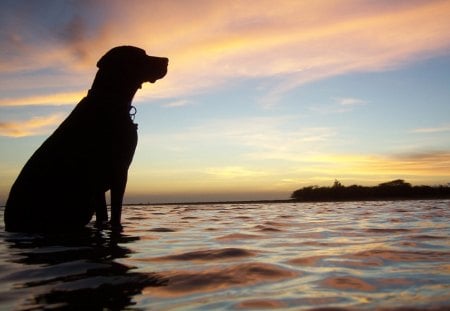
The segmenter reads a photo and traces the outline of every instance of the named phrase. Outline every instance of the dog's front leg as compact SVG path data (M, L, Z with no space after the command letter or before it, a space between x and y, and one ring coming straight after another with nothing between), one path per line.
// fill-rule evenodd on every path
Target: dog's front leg
M108 217L106 201L104 192L101 191L96 194L94 205L95 203L96 222L97 226L101 226L106 222L108 221Z
M122 230L121 220L121 216L123 199L126 186L127 182L127 168L117 174L114 178L113 182L111 186L111 224L114 229Z

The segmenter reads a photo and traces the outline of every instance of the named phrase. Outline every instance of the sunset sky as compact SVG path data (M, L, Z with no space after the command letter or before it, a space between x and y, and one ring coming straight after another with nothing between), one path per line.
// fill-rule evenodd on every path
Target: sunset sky
M136 121L139 125L139 143L129 174L126 202L165 202L288 198L293 190L310 185L331 185L336 178L343 184L373 185L400 177L413 184L446 184L450 182L450 1L425 0L213 1L42 1L1 0L0 6L0 205L4 204L11 186L25 162L85 95L96 72L96 61L110 48L120 45L133 45L145 49L148 54L168 57L170 61L168 76L154 84L145 84L135 97Z

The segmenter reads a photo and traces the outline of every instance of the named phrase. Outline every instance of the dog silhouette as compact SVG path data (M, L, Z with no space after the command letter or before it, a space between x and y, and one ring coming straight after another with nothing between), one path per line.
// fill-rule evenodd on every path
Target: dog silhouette
M142 49L130 46L119 46L108 51L97 63L98 70L92 86L88 93L54 132L35 152L22 169L11 189L5 207L5 227L7 231L35 232L76 230L83 227L90 222L95 212L97 223L105 223L108 219L105 192L110 190L111 208L111 216L110 221L113 228L121 228L121 217L122 203L127 181L128 169L133 157L137 143L137 126L133 121L129 110L134 110L130 103L143 82L154 82L167 74L168 58L150 56Z

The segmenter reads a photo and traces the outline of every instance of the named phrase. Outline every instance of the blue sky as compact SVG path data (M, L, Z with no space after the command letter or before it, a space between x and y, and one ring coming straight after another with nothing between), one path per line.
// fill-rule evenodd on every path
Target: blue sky
M131 1L116 1L2 1L0 21L0 203L4 203L11 185L25 162L87 92L96 73L95 62L111 47L127 44L142 47L150 54L170 57L169 74L162 80L145 86L135 97L139 127L139 143L130 172L126 202L150 202L288 198L293 190L309 185L331 185L336 178L343 183L372 185L400 177L414 184L447 184L450 180L450 32L450 1L367 1L353 0L319 1L258 1L259 6L243 1Z

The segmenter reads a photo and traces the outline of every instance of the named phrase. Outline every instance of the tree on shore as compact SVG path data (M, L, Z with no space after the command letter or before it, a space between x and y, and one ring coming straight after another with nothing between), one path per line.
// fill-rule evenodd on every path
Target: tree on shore
M392 181L386 182L373 187L362 186L358 185L352 185L347 187L343 185L337 180L334 181L333 186L329 187L309 186L296 190L292 193L291 198L300 201L329 201L352 200L367 200L390 199L415 199L450 198L450 186L413 186L402 179L397 179Z

